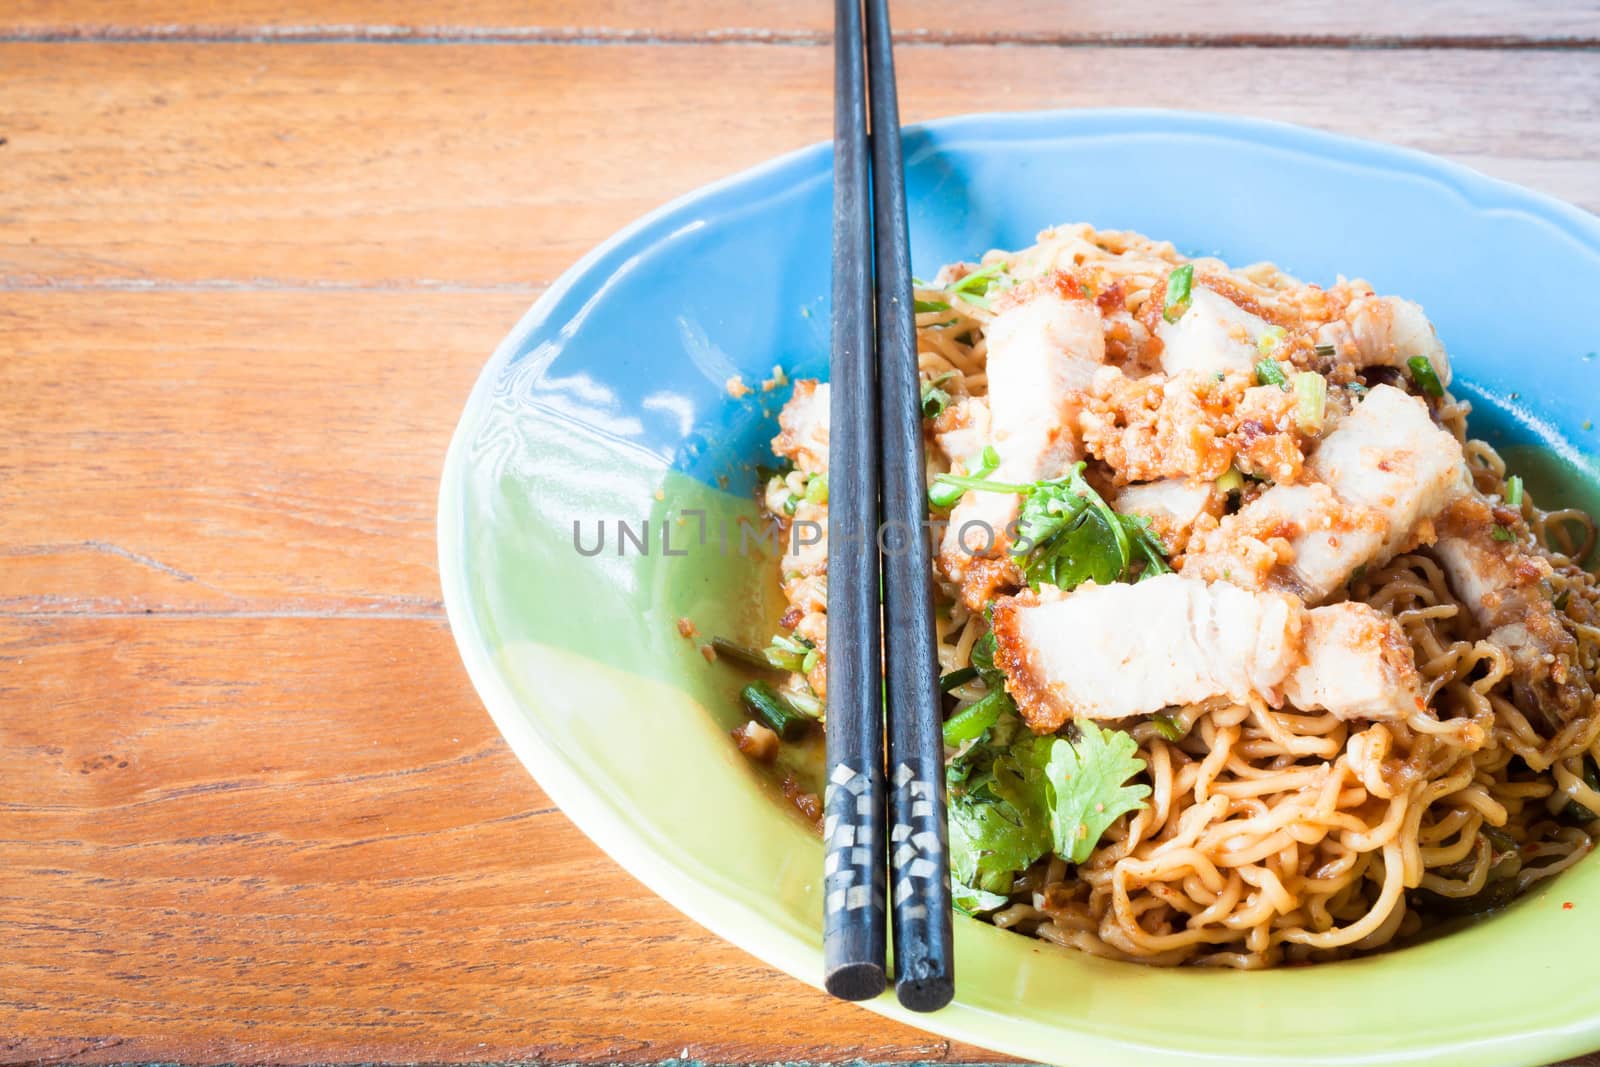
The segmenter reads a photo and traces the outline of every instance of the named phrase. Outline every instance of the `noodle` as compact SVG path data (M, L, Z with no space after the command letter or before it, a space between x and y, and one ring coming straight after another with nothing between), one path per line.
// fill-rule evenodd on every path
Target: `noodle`
M1443 917L1429 902L1475 897L1491 884L1490 830L1515 845L1517 891L1561 871L1593 848L1591 834L1552 817L1570 800L1600 813L1600 792L1583 777L1583 757L1600 755L1600 718L1590 713L1547 737L1515 706L1506 653L1479 638L1470 615L1430 555L1414 551L1356 578L1348 595L1399 619L1425 684L1427 711L1400 721L1365 723L1265 706L1214 702L1169 711L1182 740L1168 741L1146 721L1130 727L1152 791L1147 806L1115 823L1086 862L1073 868L1050 856L1017 879L1011 904L991 915L994 925L1109 958L1247 968L1333 959L1382 948L1434 925ZM1102 294L1115 287L1123 306L1107 315L1108 352L1132 353L1149 334L1149 302L1181 259L1170 245L1081 225L1048 231L1038 245L1013 257L1030 271L1072 270ZM1576 509L1544 511L1524 492L1521 511L1556 572L1551 586L1578 642L1582 670L1600 669L1600 613L1594 578L1578 566L1596 544L1596 522ZM921 368L926 378L946 377L951 395L983 396L987 387L982 331L991 314L964 304L917 314ZM1274 312L1269 321L1330 316L1338 292L1304 286L1267 264L1231 271L1216 260L1200 259L1196 272L1225 278L1239 299ZM1478 490L1506 497L1506 464L1488 443L1467 437L1467 404L1446 395L1437 410L1441 423L1461 441ZM987 623L950 596L937 625L938 657L943 672L965 667ZM959 709L984 696L983 684L972 682L953 690ZM942 301L941 289L919 290L918 300ZM930 447L930 478L943 468ZM946 269L945 285L965 271Z

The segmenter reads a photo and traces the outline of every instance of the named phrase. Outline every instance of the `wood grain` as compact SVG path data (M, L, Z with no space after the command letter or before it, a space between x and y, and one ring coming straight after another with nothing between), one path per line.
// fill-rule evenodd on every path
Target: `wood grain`
M773 971L689 922L608 861L557 812L501 743L467 683L445 625L428 620L148 619L0 621L3 714L0 722L0 924L0 1061L237 1063L653 1060L680 1053L713 1061L972 1058L983 1056L846 1006Z
M445 451L463 402L488 354L534 298L534 292L459 293L230 291L197 293L14 293L5 297L0 321L0 421L11 460L0 460L0 610L32 612L263 611L430 614L441 612L434 545L435 499Z
M391 39L601 39L815 41L830 34L831 6L787 0L593 0L576 13L569 0L445 0L320 0L240 0L223 6L199 0L83 0L67 6L53 0L13 0L0 15L0 33L58 37L203 38L259 36L291 40L360 37ZM1002 4L978 4L965 0L903 0L892 5L892 20L901 39L954 42L993 41L1249 41L1263 43L1426 41L1434 43L1582 44L1600 37L1600 5L1590 1L1512 5L1499 0L1423 0L1419 2L1283 0L1268 9L1252 4L1185 4L1151 0L1105 3L1094 0L1015 0Z
M317 286L497 287L545 283L620 225L675 195L828 134L830 53L826 47L666 46L94 45L0 45L7 92L0 122L0 287ZM910 119L970 111L1134 104L1245 112L1377 138L1439 153L1600 209L1600 174L1589 155L1600 138L1600 66L1590 53L1482 51L907 47L900 56L903 108Z

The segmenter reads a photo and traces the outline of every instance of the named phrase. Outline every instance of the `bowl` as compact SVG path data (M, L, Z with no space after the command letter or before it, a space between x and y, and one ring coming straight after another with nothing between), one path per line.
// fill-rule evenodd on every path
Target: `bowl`
M821 843L729 741L738 680L698 649L709 634L765 635L774 589L762 545L739 532L785 391L779 379L825 374L828 347L831 150L818 144L696 192L636 222L585 257L540 298L485 366L450 446L440 497L439 557L449 621L474 684L509 745L571 818L621 865L699 923L802 981L820 985ZM1475 432L1499 446L1539 492L1596 505L1600 367L1591 305L1600 285L1600 219L1426 155L1284 125L1192 113L1110 110L959 117L906 129L905 148L914 269L927 276L947 262L1032 243L1038 230L1068 220L1135 230L1240 264L1266 259L1324 285L1343 272L1423 303L1452 355L1460 392L1476 404ZM1160 969L1091 958L956 916L957 1000L938 1014L910 1015L889 994L866 1007L952 1038L1040 1061L1081 1064L1537 1064L1600 1046L1600 861L1588 859L1496 916L1399 952L1335 964L1252 973Z

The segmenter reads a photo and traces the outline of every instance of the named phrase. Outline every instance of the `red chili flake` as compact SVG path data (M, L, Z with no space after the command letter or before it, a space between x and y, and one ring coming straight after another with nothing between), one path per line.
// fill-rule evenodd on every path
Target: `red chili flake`
M1562 906L1563 910L1571 910L1575 907L1572 901L1566 901L1568 902L1563 902Z

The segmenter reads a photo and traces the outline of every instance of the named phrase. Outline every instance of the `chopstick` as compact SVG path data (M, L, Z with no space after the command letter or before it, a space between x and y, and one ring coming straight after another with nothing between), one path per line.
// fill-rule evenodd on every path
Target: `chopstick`
M901 144L887 0L867 0L866 62L871 74L872 167L869 173L861 0L835 0L835 139L830 459L828 577L829 654L824 903L825 984L831 994L850 1001L876 997L886 987L884 895L892 862L896 995L912 1011L937 1011L953 996L952 928L945 810L941 696L938 689L928 542L924 533L925 495L920 393ZM884 833L885 703L893 828ZM880 647L879 546L883 549L882 616L888 640ZM879 491L885 520L878 526Z
M888 716L889 839L896 994L909 1010L928 1012L944 1007L953 998L953 940L947 840L941 693L939 689L929 542L924 529L926 497L921 398L905 186L892 41L887 0L866 0L876 271L878 370L880 382L882 538L884 583L885 693Z
M825 792L824 975L826 990L844 1000L866 1000L880 995L886 986L884 793L878 553L877 549L878 435L873 336L872 231L860 0L835 0L835 130L830 391L828 558L827 756L828 780Z

